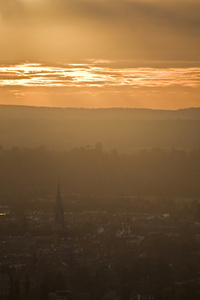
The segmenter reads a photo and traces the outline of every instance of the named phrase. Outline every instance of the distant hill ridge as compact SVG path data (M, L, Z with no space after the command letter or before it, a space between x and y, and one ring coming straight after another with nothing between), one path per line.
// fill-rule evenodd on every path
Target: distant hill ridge
M161 119L189 119L200 120L200 108L191 108L175 110L159 110L140 108L100 108L96 109L92 108L73 108L69 107L65 108L59 107L41 107L31 106L9 105L0 105L0 114L9 113L10 116L13 117L13 114L18 115L22 113L22 118L24 112L30 114L30 116L34 114L40 114L47 113L52 116L53 115L65 115L66 117L73 118L82 117L80 118L97 117L120 118L127 118L155 120L156 119L160 120Z
M159 147L164 148L184 148L188 149L195 148L200 148L200 141L199 137L200 127L200 108L191 108L172 111L168 110L157 110L145 109L123 108L93 109L81 108L60 108L40 107L20 106L0 105L0 145L6 148L17 147L35 147L43 145L50 149L61 150L67 150L76 147L95 144L100 141L106 150L116 148L122 152L130 152L145 148Z

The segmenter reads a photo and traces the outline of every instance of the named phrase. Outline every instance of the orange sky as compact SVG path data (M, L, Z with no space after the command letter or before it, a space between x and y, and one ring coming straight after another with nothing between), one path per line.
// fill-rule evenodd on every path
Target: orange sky
M73 107L143 107L148 108L171 109L200 106L199 94L200 90L200 2L196 0L171 0L167 1L149 0L58 0L54 1L46 0L0 0L0 104L6 104Z

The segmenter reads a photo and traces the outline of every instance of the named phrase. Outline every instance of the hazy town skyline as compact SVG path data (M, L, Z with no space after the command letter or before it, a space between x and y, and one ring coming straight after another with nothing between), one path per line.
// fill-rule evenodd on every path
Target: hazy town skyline
M175 109L200 106L199 92L200 88L200 20L199 16L200 4L198 0L179 0L166 2L155 0L72 0L59 0L55 1L43 0L0 0L0 37L1 41L0 58L0 104L43 106L104 108L109 107L129 107L163 109Z

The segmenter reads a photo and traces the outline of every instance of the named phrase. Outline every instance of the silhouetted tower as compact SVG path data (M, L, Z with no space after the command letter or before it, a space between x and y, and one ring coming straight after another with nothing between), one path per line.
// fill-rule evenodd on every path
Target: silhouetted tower
M53 242L55 246L59 246L60 242L60 238L62 234L64 231L64 212L62 203L61 199L60 184L61 183L58 183L57 194L55 206L54 213L54 217L53 232Z
M56 227L61 231L65 230L64 229L64 214L63 207L61 199L60 182L59 184L58 182L57 195L55 209L55 215L55 219L54 219Z

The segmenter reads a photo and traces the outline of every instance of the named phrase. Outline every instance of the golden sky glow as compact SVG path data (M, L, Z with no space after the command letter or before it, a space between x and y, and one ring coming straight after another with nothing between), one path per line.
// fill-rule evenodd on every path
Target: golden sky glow
M109 62L105 63L97 63L97 67L95 62L90 64L70 64L66 66L47 66L39 64L28 63L24 64L8 66L0 66L0 87L6 86L7 87L11 86L24 87L75 87L97 87L106 88L110 86L115 87L126 86L131 88L160 87L176 86L189 87L200 87L200 68L139 68L113 68L109 67Z
M149 0L17 0L0 0L0 104L38 105L42 106L107 107L140 107L172 109L196 106L200 106L199 92L200 86L200 0L171 0L167 1Z

